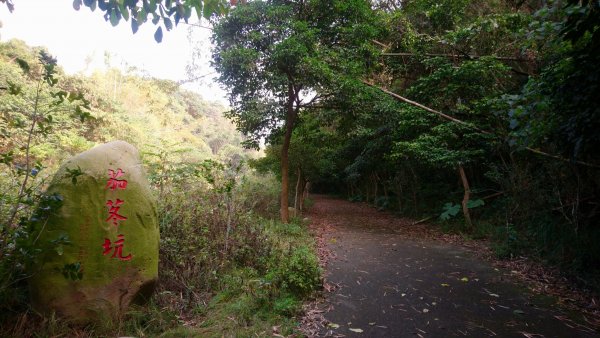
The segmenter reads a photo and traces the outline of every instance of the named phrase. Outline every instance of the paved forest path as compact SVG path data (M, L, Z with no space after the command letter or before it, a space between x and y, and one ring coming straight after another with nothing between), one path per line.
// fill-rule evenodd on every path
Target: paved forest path
M508 274L493 268L488 262L476 258L472 251L437 239L433 231L425 225L411 225L410 220L395 217L390 214L378 211L363 203L352 203L326 196L317 196L309 215L314 228L322 233L321 250L330 252L325 273L326 289L330 289L320 307L329 309L323 316L331 323L319 332L318 336L396 337L599 337L600 335L567 319L565 314L553 306L553 301L547 297L534 296L523 287L511 282Z

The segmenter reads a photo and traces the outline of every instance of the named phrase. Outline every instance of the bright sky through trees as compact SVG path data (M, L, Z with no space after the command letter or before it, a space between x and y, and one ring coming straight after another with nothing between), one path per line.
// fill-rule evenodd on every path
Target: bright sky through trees
M15 10L11 14L5 6L0 6L0 20L2 24L0 31L0 38L3 42L13 38L24 40L27 44L37 46L46 46L53 55L58 58L59 63L69 74L86 70L86 61L91 61L87 70L102 69L105 63L105 50L111 54L111 64L122 69L133 66L154 77L179 81L187 79L186 65L190 63L194 46L188 40L188 34L191 27L183 23L164 35L163 41L159 44L154 41L155 26L150 23L141 26L138 32L134 35L128 22L123 22L116 27L105 21L99 10L92 12L87 8L83 8L79 11L74 10L71 1L23 0L15 3ZM193 28L194 44L199 45L202 57L199 68L192 76L200 76L213 72L204 57L209 56L210 50L208 38L210 31L204 28ZM203 83L187 84L186 88L196 91L208 99L225 102L223 92L212 82L213 74L202 79Z

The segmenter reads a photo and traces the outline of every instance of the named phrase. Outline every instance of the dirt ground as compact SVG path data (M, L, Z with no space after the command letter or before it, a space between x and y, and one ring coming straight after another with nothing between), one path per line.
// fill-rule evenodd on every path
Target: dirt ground
M314 196L316 202L308 215L319 242L319 253L325 272L325 287L324 298L307 306L302 329L307 336L366 337L600 337L600 333L585 323L581 314L558 306L556 298L533 292L508 271L494 266L487 260L481 259L482 246L475 244L470 248L424 224L413 225L414 221L378 211L363 203L353 203L325 196Z

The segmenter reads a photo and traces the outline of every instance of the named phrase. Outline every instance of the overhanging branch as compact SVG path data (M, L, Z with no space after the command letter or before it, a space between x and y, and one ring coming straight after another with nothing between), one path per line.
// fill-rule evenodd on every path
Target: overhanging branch
M471 124L448 115L401 96L386 89L378 86L366 80L362 80L363 83L369 86L377 89L391 96L404 102L427 111L430 112L450 121L464 125L484 134L498 137L498 136L490 132L481 129ZM570 160L560 156L551 154L535 149L526 146L525 149L533 153L558 160L569 163L572 163L593 168L600 169L600 165L577 160Z
M421 54L409 53L381 53L381 55L386 56L406 56L410 57L417 56L440 57L454 58L473 59L478 59L484 57L489 57L487 56L476 55L464 54L454 54L432 53L425 53ZM530 60L523 58L516 57L494 56L488 56L497 60L504 61L527 62Z
M428 107L414 101L408 99L402 96L387 90L374 84L368 81L364 80L362 82L367 85L377 89L393 97L411 105L415 106L432 113L437 115L443 118L454 122L460 124L467 126L480 132L487 135L492 135L492 133L483 130L477 127L470 123L468 123L448 115Z

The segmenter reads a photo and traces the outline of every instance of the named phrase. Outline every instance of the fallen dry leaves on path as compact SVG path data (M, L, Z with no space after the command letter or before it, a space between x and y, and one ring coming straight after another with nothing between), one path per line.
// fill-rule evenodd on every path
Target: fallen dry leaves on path
M335 238L336 230L342 225L360 226L383 231L391 231L408 239L427 240L443 242L466 248L478 257L486 260L499 269L507 271L507 278L514 279L523 283L535 293L557 297L560 303L569 309L583 313L588 326L572 323L572 325L579 325L584 330L600 330L600 304L597 297L587 290L578 289L557 271L525 257L520 257L510 260L500 260L495 257L488 241L478 240L469 240L460 235L443 233L437 228L425 222L418 222L383 211L379 211L366 203L351 203L347 201L326 196L314 196L316 203L307 214L310 220L310 229L316 241L317 252L321 267L325 270L329 261L335 259L335 255L328 247L327 238ZM325 303L322 297L306 304L299 331L307 337L331 336L332 332L324 330L329 324L323 315L329 309L324 309ZM326 275L323 279L323 288L325 292L330 293L336 290L338 286L327 281ZM569 319L563 318L556 318L563 321Z

